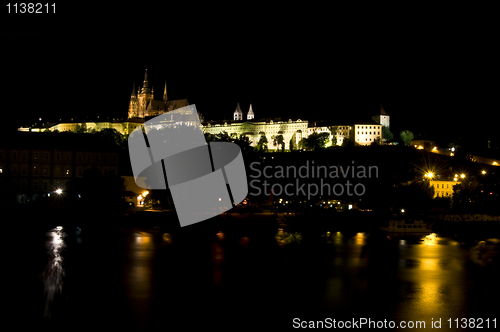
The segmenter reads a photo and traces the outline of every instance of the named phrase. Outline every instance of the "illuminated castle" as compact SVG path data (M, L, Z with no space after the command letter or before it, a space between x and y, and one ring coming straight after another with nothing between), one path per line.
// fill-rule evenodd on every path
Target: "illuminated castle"
M149 85L147 69L146 70L142 88L135 89L135 82L134 84L129 105L128 116L129 119L134 118L142 118L155 116L180 108L190 105L187 99L169 100L168 101L166 80L162 100L154 100L154 91Z

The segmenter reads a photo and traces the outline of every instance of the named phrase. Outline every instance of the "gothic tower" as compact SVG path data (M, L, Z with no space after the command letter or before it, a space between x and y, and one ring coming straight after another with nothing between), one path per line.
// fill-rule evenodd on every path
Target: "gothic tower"
M148 78L147 69L146 67L144 82L141 90L137 97L138 101L138 115L139 117L143 117L147 116L147 110L149 105L153 99L153 92L150 88Z
M167 85L165 80L163 96L163 100L154 100L154 91L148 79L148 73L146 68L144 79L142 86L135 90L135 82L129 105L128 116L130 118L145 118L159 115L169 111L181 108L189 105L188 99L169 100L167 94Z
M135 83L134 81L132 92L129 106L128 117L130 118L137 117L138 115L138 101L137 94L135 91Z

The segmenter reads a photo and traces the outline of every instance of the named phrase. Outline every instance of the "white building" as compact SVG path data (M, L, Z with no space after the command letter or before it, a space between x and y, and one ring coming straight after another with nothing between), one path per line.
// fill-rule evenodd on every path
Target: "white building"
M360 145L369 145L375 142L380 142L382 135L382 125L372 122L349 124L332 124L324 122L318 123L310 123L306 120L296 119L297 120L279 121L270 119L254 120L255 115L251 105L245 122L244 117L238 102L235 112L233 114L233 121L227 121L222 123L214 122L206 122L203 127L204 133L217 134L225 131L230 135L236 136L245 135L252 141L252 146L256 146L262 136L266 136L268 143L268 148L272 150L280 147L274 146L272 136L283 135L285 145L285 149L290 149L290 140L297 147L302 138L306 138L313 133L330 133L328 145L332 145L334 134L336 139L335 145L340 146L348 139Z

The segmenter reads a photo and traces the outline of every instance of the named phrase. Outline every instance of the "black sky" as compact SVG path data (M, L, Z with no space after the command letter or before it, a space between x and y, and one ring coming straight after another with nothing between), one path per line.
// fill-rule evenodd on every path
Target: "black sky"
M30 29L26 34L12 29L1 34L6 56L2 63L2 93L6 100L1 107L5 123L14 128L35 122L40 116L45 122L73 116L94 116L125 117L133 82L141 85L146 67L157 98L161 99L164 81L167 80L169 99L188 98L207 119L230 119L238 101L246 113L251 102L257 117L271 117L311 119L370 119L378 110L380 102L391 116L391 128L395 131L406 129L431 137L446 136L485 136L490 128L494 128L493 117L497 110L497 51L485 34L472 33L466 28L431 30L410 29L403 33L395 26L379 34L369 34L369 29L338 28L327 23L300 24L292 20L271 24L254 19L250 28L243 28L244 22L219 21L213 24L198 23L164 26L160 29L137 24L123 29L101 24L83 28L79 25L55 26L42 30Z

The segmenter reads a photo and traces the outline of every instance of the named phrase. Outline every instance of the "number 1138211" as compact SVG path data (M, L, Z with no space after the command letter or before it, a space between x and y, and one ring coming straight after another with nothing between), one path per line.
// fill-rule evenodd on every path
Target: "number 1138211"
M7 6L9 14L35 14L33 13L40 14L44 14L42 13L48 14L52 13L55 14L55 3L49 4L51 3L9 3L5 6Z

